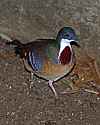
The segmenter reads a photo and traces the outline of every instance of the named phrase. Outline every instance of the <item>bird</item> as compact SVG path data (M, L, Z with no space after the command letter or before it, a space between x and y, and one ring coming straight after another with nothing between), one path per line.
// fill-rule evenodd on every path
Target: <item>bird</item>
M74 50L71 46L76 45L77 47L81 47L80 46L78 43L77 36L75 31L72 27L68 26L64 27L62 27L58 32L57 37L54 39L44 39L46 38L41 39L37 39L33 41L25 43L19 42L21 41L17 39L13 39L12 41L7 42L7 44L15 46L14 47L16 55L19 55L22 60L26 70L30 72L31 74L31 78L32 80L34 75L47 81L49 86L53 92L56 98L58 97L58 93L57 93L53 84L57 81L61 79L70 73L73 69L76 64L76 59Z

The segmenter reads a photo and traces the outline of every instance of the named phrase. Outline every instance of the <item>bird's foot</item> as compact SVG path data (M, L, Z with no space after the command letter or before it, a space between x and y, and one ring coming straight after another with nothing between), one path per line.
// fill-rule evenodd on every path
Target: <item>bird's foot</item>
M71 90L66 90L62 92L59 93L61 94L73 94L79 92L79 89L77 88L75 88Z
M100 92L93 90L87 89L85 89L83 90L89 93L95 94L99 96L100 96Z
M53 81L51 80L50 79L48 83L55 96L56 98L57 99L58 99L58 95L53 85Z
M99 96L100 96L100 86L95 83L95 81L89 81L89 87L90 85L93 89L93 90L85 88L84 87L84 91L95 94Z

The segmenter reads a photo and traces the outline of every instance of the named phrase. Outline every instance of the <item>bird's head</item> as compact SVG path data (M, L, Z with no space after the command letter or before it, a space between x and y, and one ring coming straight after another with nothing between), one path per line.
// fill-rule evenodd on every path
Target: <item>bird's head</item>
M70 43L70 45L74 45L79 46L78 43L77 34L76 36L75 30L71 27L65 27L61 28L57 35L57 36L56 40L60 43L59 44L63 41L62 40L66 42L66 43Z
M71 45L75 45L79 47L79 44L78 43L76 34L73 28L71 27L63 27L58 33L56 40L58 41L60 47L58 59L59 59L60 63L65 64L69 63L71 59L72 49L71 50Z

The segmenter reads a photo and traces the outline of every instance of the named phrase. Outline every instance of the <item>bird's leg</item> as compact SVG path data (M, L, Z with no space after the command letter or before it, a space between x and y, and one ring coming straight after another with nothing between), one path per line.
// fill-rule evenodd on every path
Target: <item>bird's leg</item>
M70 89L68 88L65 90L59 93L62 94L71 94L75 93L79 91L79 89L75 86L74 85L72 82L73 81L66 81L65 85L67 83L69 84L67 85L71 88ZM64 83L64 82L63 81L63 83Z
M29 86L30 90L33 90L33 86L35 88L37 88L35 84L35 83L37 79L36 80L37 76L33 73L35 72L31 72L30 76L30 80L28 81L30 81Z
M35 73L31 72L31 81L35 80L34 79L34 74Z
M30 81L35 81L37 77L33 72L31 72L30 77Z
M50 79L48 83L55 96L57 99L58 97L57 93L53 85L53 81L51 80Z
M34 83L34 74L35 73L31 72L30 77L30 88L32 88Z

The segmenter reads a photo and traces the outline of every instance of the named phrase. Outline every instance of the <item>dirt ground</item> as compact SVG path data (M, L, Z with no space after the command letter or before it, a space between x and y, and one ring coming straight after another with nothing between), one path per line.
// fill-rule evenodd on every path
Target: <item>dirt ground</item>
M80 44L83 48L80 50L75 50L76 55L77 59L77 63L75 68L72 73L65 78L55 83L54 86L60 96L56 100L46 81L35 77L33 84L30 84L30 75L24 68L22 60L15 56L13 48L5 46L3 41L0 38L0 125L100 125L100 92L100 74L100 0L76 0L78 1L70 0L0 0L0 35L3 34L7 35L11 37L20 39L23 43L33 40L37 38L54 38L61 27L66 26L72 26L75 30L79 36ZM74 88L79 88L80 90L75 93L71 93L61 94L62 91L67 91L71 88L67 85L72 85L70 84L74 83ZM84 51L88 53L90 55L84 55ZM74 77L73 74L79 75ZM88 90L89 92L84 91Z
M18 56L17 58L14 53L13 48L11 48L3 46L3 45L1 41L0 56L0 125L100 125L100 98L98 95L91 93L85 92L83 88L79 91L75 93L60 94L61 90L62 91L68 90L68 79L70 75L63 80L60 81L55 84L55 87L59 95L59 99L55 99L55 98L52 92L48 86L46 81L42 80L38 78L35 78L34 82L35 83L31 85L29 79L30 79L30 75L24 68L22 60L20 60ZM81 84L82 80L78 82ZM80 77L80 79L82 75L81 73ZM85 68L86 71L86 69L84 66L83 69Z

